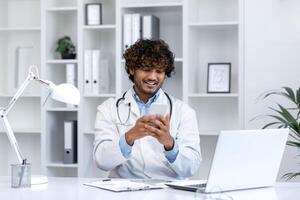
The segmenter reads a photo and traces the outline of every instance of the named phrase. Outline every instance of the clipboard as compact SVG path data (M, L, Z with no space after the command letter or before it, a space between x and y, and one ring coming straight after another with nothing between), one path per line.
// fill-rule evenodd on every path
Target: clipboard
M128 180L119 180L103 179L103 180L85 183L83 185L94 187L114 192L118 192L137 191L149 190L158 189L162 189L165 187L159 186L138 182L136 182Z

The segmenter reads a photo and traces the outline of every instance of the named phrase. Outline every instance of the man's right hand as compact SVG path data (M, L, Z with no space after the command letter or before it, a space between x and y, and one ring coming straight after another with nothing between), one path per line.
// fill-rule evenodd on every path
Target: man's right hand
M146 136L154 136L154 134L148 131L145 127L148 123L148 126L151 121L155 120L155 116L153 115L145 115L137 120L134 126L129 131L125 133L125 137L127 144L131 145L131 146L133 145L135 140L142 138Z

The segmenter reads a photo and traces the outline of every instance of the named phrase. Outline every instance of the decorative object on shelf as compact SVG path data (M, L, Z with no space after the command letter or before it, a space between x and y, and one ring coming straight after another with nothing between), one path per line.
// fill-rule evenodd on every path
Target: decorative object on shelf
M261 115L254 118L250 121L263 117L268 117L274 119L274 121L270 122L261 128L266 129L271 126L276 126L279 128L288 128L291 130L290 135L291 139L287 143L288 146L294 147L300 150L300 86L297 90L293 91L293 89L289 87L284 87L280 90L271 90L264 93L258 97L259 100L263 100L270 96L282 96L288 100L286 107L281 104L277 103L277 108L271 107L267 107L275 113L273 114ZM289 180L296 177L296 176L300 176L300 171L298 172L293 172L284 174L283 177Z
M58 39L57 43L57 47L55 51L60 53L63 60L64 59L75 59L76 57L76 48L71 39L69 36L65 36L63 37Z
M86 23L86 25L101 25L102 23L102 4L100 3L90 3L85 5Z
M6 130L7 135L10 142L16 154L17 158L19 162L19 168L20 172L18 177L19 188L23 185L26 186L30 183L27 178L29 171L26 171L27 169L30 170L30 166L28 167L27 159L22 154L7 117L8 113L12 109L16 102L23 93L26 88L31 81L34 80L51 90L51 97L55 100L67 103L78 105L80 101L80 94L77 88L70 84L64 84L56 85L52 82L47 80L40 79L38 72L37 66L31 65L29 68L28 76L19 88L16 93L6 107L0 107L0 117ZM35 183L37 184L41 183L45 183L45 178L36 177L42 182L36 182L36 180L31 180L31 183ZM16 187L15 182L16 177L13 177L12 182L13 186ZM23 181L28 181L25 185ZM16 167L13 164L12 167Z
M207 93L230 93L231 80L231 63L208 63L207 83Z

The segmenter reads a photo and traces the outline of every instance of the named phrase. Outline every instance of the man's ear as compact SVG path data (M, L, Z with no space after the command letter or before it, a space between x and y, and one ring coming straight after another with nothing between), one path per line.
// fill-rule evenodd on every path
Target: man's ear
M130 75L134 75L134 69L130 68L129 67L129 71Z

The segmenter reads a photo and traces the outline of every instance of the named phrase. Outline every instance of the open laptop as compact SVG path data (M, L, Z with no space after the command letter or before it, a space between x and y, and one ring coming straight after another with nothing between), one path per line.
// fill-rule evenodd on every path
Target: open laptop
M264 129L262 130L245 130L221 131L217 143L207 182L203 184L203 181L178 181L166 184L168 186L175 189L208 193L246 189L272 186L275 184L277 175L280 165L289 132L289 129Z

